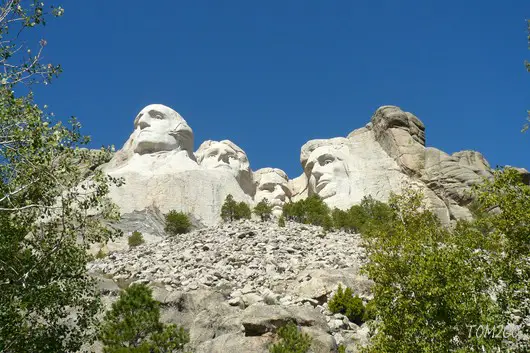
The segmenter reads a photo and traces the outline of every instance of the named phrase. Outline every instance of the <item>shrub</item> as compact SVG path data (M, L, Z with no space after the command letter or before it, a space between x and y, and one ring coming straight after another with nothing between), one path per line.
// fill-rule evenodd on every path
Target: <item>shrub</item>
M239 202L237 205L236 211L236 215L235 219L237 220L242 219L250 219L251 217L251 210L249 206L244 202Z
M278 335L282 340L278 343L270 346L269 351L271 353L307 353L311 345L312 340L310 336L306 334L300 332L295 324L291 322L286 325L279 328L278 331Z
M329 208L318 195L312 195L305 199L292 203L288 203L283 206L283 215L286 219L301 223L323 226L325 230L331 229L333 225L333 221L331 217Z
M258 216L259 216L262 221L270 220L272 215L272 207L269 202L266 198L263 198L254 208L253 212Z
M368 233L370 228L376 226L380 228L391 223L393 214L388 204L375 200L370 196L368 196L363 198L359 205L355 205L346 211L335 208L331 214L334 227L338 229L342 229L348 232L355 233Z
M352 322L359 324L363 323L363 318L365 310L362 299L357 296L353 296L351 288L347 287L344 291L340 283L337 291L328 304L329 310L334 313L340 313L346 316Z
M337 352L340 353L346 353L346 346L345 346L341 344L341 345L338 346L338 348Z
M225 222L243 219L251 219L251 212L250 208L246 203L242 202L237 203L233 198L232 194L228 194L222 206L221 211L221 217Z
M222 206L221 211L221 218L226 222L230 221L230 222L236 219L237 207L238 205L231 194L228 194Z
M135 231L134 231L130 237L129 235L128 241L128 245L131 247L139 246L145 242L141 232Z
M165 325L160 322L160 312L159 303L153 299L151 289L142 284L133 284L121 292L118 300L112 305L112 309L107 312L101 327L99 337L104 346L103 351L107 353L138 352L172 352L183 349L184 345L189 341L189 335L184 329L173 325Z
M281 227L285 227L286 225L285 218L283 215L279 217L278 222L278 226Z
M189 232L191 228L191 223L188 216L185 213L172 210L165 217L165 231L171 235L175 235L182 234Z
M365 322L372 320L374 320L376 317L376 312L375 301L371 300L365 305L362 321Z
M106 257L108 255L102 250L104 249L100 249L95 256L96 259L102 259Z

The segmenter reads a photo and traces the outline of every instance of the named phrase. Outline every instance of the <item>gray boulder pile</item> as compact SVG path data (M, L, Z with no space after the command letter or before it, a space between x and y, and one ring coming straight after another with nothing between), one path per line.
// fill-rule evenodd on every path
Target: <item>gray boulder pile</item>
M153 288L155 298L162 303L163 320L185 326L190 332L191 348L198 352L268 352L268 346L274 341L276 329L290 321L294 321L307 333L313 337L312 352L336 352L338 344L344 344L350 352L355 352L367 340L368 328L364 324L360 327L340 314L331 314L326 304L340 283L349 287L364 300L370 299L371 282L358 272L366 258L358 235L338 231L325 233L318 227L287 222L286 227L282 228L271 222L242 221L204 228L179 236L113 253L90 264L89 271L100 279L101 289L108 304L116 300L120 289L132 283L146 283Z

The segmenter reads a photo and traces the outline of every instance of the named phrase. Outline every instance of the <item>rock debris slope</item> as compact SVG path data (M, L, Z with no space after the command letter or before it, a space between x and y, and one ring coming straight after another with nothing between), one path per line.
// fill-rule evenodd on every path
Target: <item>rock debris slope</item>
M366 258L358 235L341 232L323 232L321 228L288 222L284 229L271 222L242 221L205 228L186 234L114 253L90 264L89 271L101 279L101 288L109 302L115 300L120 287L136 282L149 284L154 290L155 297L163 303L163 316L166 321L183 325L190 330L191 347L198 352L268 352L268 346L274 341L276 328L292 319L313 337L313 352L335 352L338 344L345 344L350 352L355 352L360 344L366 342L368 329L366 325L358 326L339 314L333 314L327 310L327 302L339 283L350 287L363 298L369 299L371 282L359 274L359 268Z

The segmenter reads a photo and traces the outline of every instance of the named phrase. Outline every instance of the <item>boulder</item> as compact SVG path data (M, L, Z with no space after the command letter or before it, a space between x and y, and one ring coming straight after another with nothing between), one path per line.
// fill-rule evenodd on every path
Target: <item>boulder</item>
M255 304L245 309L241 316L241 321L246 336L260 336L268 332L275 332L280 327L290 322L294 322L301 326L310 326L327 332L329 329L325 319L319 311L312 308L291 306L269 305Z
M384 106L379 108L371 118L371 126L376 139L389 156L394 159L405 173L409 175L417 175L424 166L425 128L424 124L415 116L410 113L402 111L399 107L393 106Z
M203 343L198 346L195 351L197 353L250 353L248 352L257 353L269 353L268 347L272 344L273 340L272 335L248 337L237 333L231 333L229 334L225 334Z

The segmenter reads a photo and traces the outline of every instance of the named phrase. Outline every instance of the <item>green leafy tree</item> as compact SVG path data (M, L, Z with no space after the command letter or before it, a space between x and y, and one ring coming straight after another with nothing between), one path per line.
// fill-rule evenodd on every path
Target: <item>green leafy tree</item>
M48 83L61 71L60 67L41 60L46 41L42 40L33 47L22 39L27 30L45 23L47 16L60 16L64 11L59 7L46 7L39 1L8 0L0 3L0 103L0 347L0 352L65 352L78 351L83 343L90 343L94 335L93 326L100 308L100 302L94 280L86 273L87 262L92 259L87 250L91 244L105 241L116 233L102 225L102 221L117 220L119 215L106 197L110 183L118 182L95 170L87 180L89 167L103 163L109 159L108 151L96 152L81 148L89 140L80 134L80 124L73 118L67 123L57 122L35 104L31 94L15 97L19 83L31 88L35 83Z
M278 222L278 226L281 227L285 227L286 225L285 218L283 215L279 217Z
M32 103L30 98L15 98L11 92L0 88L0 173L2 177L0 181L0 351L13 352L43 352L76 351L82 343L90 341L91 326L99 309L99 302L93 279L86 274L86 265L91 259L87 251L91 243L105 242L116 233L102 224L102 220L116 220L120 217L117 211L106 198L109 182L114 182L99 171L95 171L89 180L85 180L86 172L76 161L82 160L95 165L104 161L104 152L100 155L77 147L87 141L79 134L79 124L73 120L71 127L51 123Z
M364 305L362 299L357 296L353 297L352 288L347 287L344 291L340 283L337 291L329 302L328 304L329 310L333 313L340 313L346 316L352 322L359 324L363 322L365 311Z
M231 194L228 194L222 206L221 211L221 218L226 222L231 222L235 220L236 219L237 207L238 205Z
M154 352L161 353L181 351L186 343L189 342L189 336L185 330L174 325L165 325L160 322L160 312L159 303L153 299L151 289L141 284L133 284L121 293L119 299L112 305L112 309L108 311L100 330L100 339L104 346L104 353L123 353L128 352L147 353Z
M191 229L191 223L188 216L182 212L178 212L172 209L165 217L165 231L171 235L175 235L188 233Z
M406 189L402 196L392 196L389 202L393 215L391 223L378 226L376 221L362 234L370 260L365 269L370 278L375 281L372 316L377 316L377 320L371 321L374 332L368 352L459 352L488 351L501 347L503 343L497 337L474 335L470 330L471 325L497 325L502 323L502 310L489 294L493 288L491 263L498 251L498 237L480 231L468 223L461 222L455 230L443 228L437 218L423 207L422 194Z
M98 249L100 250L96 253L95 258L98 259L102 259L106 257L108 255L102 250L104 249Z
M3 68L0 72L0 85L5 88L11 88L20 83L27 85L38 83L48 83L62 71L60 65L42 62L42 55L47 42L43 39L33 46L28 42L23 41L23 35L30 29L46 24L47 18L51 17L59 17L63 15L64 11L61 7L45 6L43 2L32 0L27 1L17 0L3 0L0 4L0 35L2 39L0 43L0 64Z
M251 217L251 210L247 203L241 201L241 202L238 203L236 207L236 213L235 218L236 220L245 219L250 219Z
M252 214L250 207L246 203L242 202L236 202L231 194L228 194L222 206L221 211L221 218L226 222L231 222L235 220L246 219L250 219Z
M281 338L280 342L270 346L269 351L271 353L307 353L311 346L312 340L310 336L304 333L300 332L295 324L291 322L279 328L277 333L279 338Z
M128 245L131 247L135 247L140 245L145 243L143 242L145 242L141 232L135 231L134 231L128 239Z
M498 303L501 308L503 316L500 322L519 325L520 329L516 339L506 341L506 346L502 347L505 351L524 352L528 351L529 339L524 337L530 337L530 272L530 186L523 183L522 176L518 171L512 168L495 171L493 179L486 181L476 189L477 200L482 207L481 211L492 210L466 227L472 229L477 235L479 242L483 238L490 241L494 250L488 252L488 277L494 288Z
M334 209L332 213L333 222L335 227L352 233L369 232L369 228L375 223L379 228L392 223L392 211L388 205L380 201L375 200L370 196L368 196L363 198L359 205L355 205L346 211Z
M288 203L283 206L283 211L282 213L285 218L299 223L310 224L319 226L323 226L325 230L331 229L333 225L333 220L331 216L329 208L318 195L312 195L305 199L292 203Z
M272 213L272 207L268 200L264 197L254 208L253 212L258 216L259 216L262 221L266 221L271 219Z

